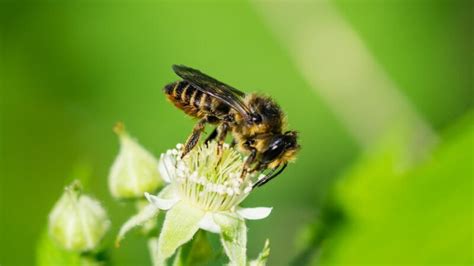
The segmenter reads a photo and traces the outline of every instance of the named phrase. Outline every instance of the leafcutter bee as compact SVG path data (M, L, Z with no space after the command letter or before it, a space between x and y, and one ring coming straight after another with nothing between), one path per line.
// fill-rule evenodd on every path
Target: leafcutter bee
M246 94L239 90L221 82L195 69L181 65L173 65L174 72L183 79L165 86L164 91L168 99L177 107L189 115L200 120L194 127L183 148L183 157L197 144L206 124L213 124L217 126L208 136L204 143L216 139L218 143L218 152L222 148L226 135L230 131L234 138L231 145L237 145L240 151L248 154L242 172L242 177L255 171L265 171L264 176L255 183L253 187L261 186L281 173L286 167L289 162L293 160L300 147L297 141L297 131L285 131L285 116L280 107L269 97L254 93Z

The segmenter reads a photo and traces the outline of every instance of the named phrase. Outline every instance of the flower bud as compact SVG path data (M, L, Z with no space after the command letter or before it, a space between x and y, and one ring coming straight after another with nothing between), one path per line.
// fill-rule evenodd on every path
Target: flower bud
M59 200L55 205L49 216L49 223L48 227L50 236L59 244L64 248L71 251L82 252L88 251L96 248L110 226L110 222L105 211L98 201L81 193L79 182L75 181L70 186L66 187L65 191Z
M138 198L142 198L145 192L152 192L156 190L161 186L163 182L157 169L158 162L151 153L146 150L130 137L125 131L123 124L119 123L115 126L114 130L119 137L120 143L120 151L114 162L109 175L109 188L112 195L117 198L121 199Z

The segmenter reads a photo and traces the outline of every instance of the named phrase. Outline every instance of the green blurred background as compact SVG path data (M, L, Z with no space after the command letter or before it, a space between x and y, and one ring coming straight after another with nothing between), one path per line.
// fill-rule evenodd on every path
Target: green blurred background
M287 113L290 128L300 131L302 150L296 163L277 179L251 195L243 205L275 207L268 219L249 223L249 255L255 257L267 237L271 239L270 265L365 264L470 265L474 263L473 231L474 123L472 112L473 92L473 1L339 1L288 2L109 1L4 1L0 5L0 117L0 265L34 265L36 244L47 221L48 213L68 182L78 176L91 175L85 189L101 200L111 216L113 227L106 241L112 239L121 223L135 211L130 205L113 201L107 189L107 174L118 149L118 142L111 129L116 121L123 121L131 134L156 155L186 139L193 125L192 120L166 102L161 87L177 78L169 67L176 63L192 66L245 91L259 91L273 96ZM150 261L145 241L136 233L128 237L121 247L110 252L114 265L146 265Z

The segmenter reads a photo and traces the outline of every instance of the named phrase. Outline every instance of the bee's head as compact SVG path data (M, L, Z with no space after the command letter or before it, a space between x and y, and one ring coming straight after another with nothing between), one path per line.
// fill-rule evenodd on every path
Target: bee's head
M273 136L267 148L263 153L261 158L261 162L265 164L270 164L277 160L281 163L281 162L285 163L293 159L295 154L299 150L300 146L297 142L297 135L298 135L296 131L287 131L287 132Z
M264 96L255 94L251 94L247 100L247 104L252 112L249 118L249 124L258 125L264 125L270 129L270 131L277 131L281 130L284 116L279 106L269 97Z

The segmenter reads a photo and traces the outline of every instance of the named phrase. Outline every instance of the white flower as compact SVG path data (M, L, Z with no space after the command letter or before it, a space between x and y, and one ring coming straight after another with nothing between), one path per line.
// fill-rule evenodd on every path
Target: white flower
M60 199L55 205L49 216L49 222L48 227L50 236L59 244L64 248L68 250L80 252L90 251L97 247L99 243L109 228L110 224L105 211L98 201L88 196L82 194L79 183L76 180L72 185L68 186Z
M250 175L240 178L244 160L239 153L225 145L221 153L217 154L217 145L214 141L207 145L202 145L195 148L181 160L181 145L162 154L158 166L162 178L169 184L156 196L146 193L145 197L159 209L168 211L158 241L158 257L163 262L175 253L176 249L191 239L198 229L206 230L221 235L221 241L232 265L243 265L247 264L246 253L247 230L244 219L258 220L266 217L271 213L271 208L262 207L258 208L242 208L238 206L249 194L252 190L252 181L254 177Z
M118 123L115 127L114 130L119 137L120 143L120 151L115 160L111 168L108 180L109 182L109 189L112 195L116 198L122 199L137 198L141 198L144 192L156 191L163 183L163 182L156 168L158 161L155 157L127 134L122 123Z

